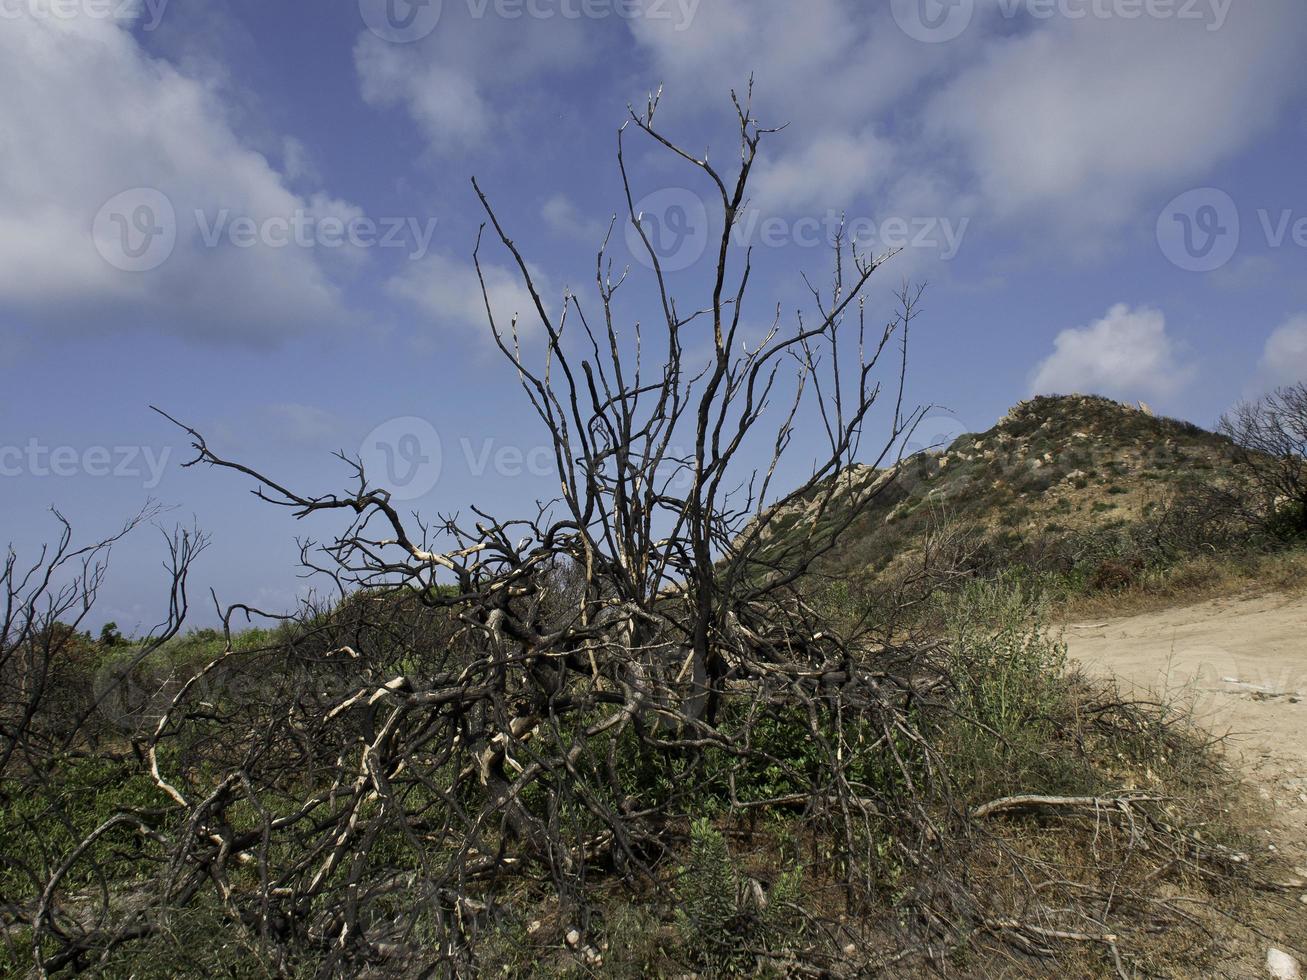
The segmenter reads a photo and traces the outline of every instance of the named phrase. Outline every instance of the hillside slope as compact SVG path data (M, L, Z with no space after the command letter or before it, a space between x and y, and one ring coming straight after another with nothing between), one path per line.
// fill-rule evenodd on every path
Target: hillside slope
M1149 411L1093 396L1041 397L1019 404L987 432L960 436L950 446L913 455L890 472L860 467L841 478L851 487L864 487L872 480L886 485L862 511L820 568L823 573L854 581L878 577L917 562L928 544L945 536L966 535L969 559L984 564L1064 565L1083 552L1089 539L1109 540L1116 533L1136 528L1156 513L1179 486L1221 476L1229 465L1231 445L1227 439L1186 422L1153 416ZM800 504L777 516L777 536L806 532L815 517Z

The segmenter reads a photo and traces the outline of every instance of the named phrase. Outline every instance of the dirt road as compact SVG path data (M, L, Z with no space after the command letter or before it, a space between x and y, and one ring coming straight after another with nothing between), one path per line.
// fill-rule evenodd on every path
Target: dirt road
M1072 659L1080 661L1090 673L1114 674L1137 689L1191 695L1203 723L1219 734L1229 733L1232 758L1242 764L1261 794L1273 804L1280 828L1267 828L1268 839L1287 849L1295 865L1307 864L1307 598L1273 594L1219 599L1187 607L1103 622L1077 624L1066 628L1066 638Z

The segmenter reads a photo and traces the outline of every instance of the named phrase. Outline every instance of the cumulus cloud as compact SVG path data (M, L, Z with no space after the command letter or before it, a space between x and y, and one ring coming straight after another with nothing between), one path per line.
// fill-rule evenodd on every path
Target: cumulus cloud
M1101 226L1116 224L1133 214L1145 192L1199 175L1245 146L1271 123L1303 72L1300 51L1307 28L1307 8L1297 0L1268 0L1254 4L1236 4L1218 31L1205 19L1082 16L1015 22L989 40L977 61L961 69L930 103L927 114L930 132L957 144L990 204L1000 213L1011 214L1052 206L1060 216Z
M1265 345L1260 366L1260 373L1267 387L1296 384L1307 380L1307 314L1294 316L1271 334Z
M658 78L665 79L672 104L697 96L710 110L729 109L725 101L730 90L742 91L750 75L755 75L755 104L765 113L765 125L802 121L805 139L814 131L864 130L868 121L880 115L950 57L944 46L927 46L908 41L891 18L888 4L869 4L861 0L805 0L800 8L790 0L704 0L687 20L670 14L672 6L660 0L641 0L640 7L649 15L632 18L629 25L637 43L653 57Z
M890 143L869 133L857 134L832 133L810 141L798 151L762 164L756 179L757 204L766 211L792 212L804 209L840 209L865 196L885 181L894 162L894 151Z
M582 214L573 200L562 194L555 194L546 201L541 210L541 216L547 226L556 234L577 240L597 248L601 243L607 230L607 225Z
M894 22L887 4L868 4L859 0L805 0L800 11L790 0L713 0L701 4L687 27L668 17L637 17L629 23L636 42L652 61L654 77L666 80L668 112L690 113L697 107L718 117L731 109L726 96L733 89L742 95L747 80L754 75L754 105L763 126L790 126L767 140L753 183L754 204L767 214L839 210L885 213L886 201L870 199L886 189L886 182L910 169L924 173L911 158L912 140L885 127L891 108L909 101L915 87L950 63L946 46L923 45L906 38ZM666 8L660 1L641 0L649 10Z
M1103 394L1126 398L1173 395L1192 379L1194 369L1183 360L1179 345L1167 332L1165 315L1159 310L1143 307L1134 310L1124 303L1110 308L1105 317L1086 326L1062 331L1055 340L1053 353L1037 366L1032 383L1032 394Z
M393 45L369 34L361 37L355 51L355 62L361 81L363 97L369 104L382 107L397 106L406 108L433 148L445 150L479 144L489 132L492 111L478 89L476 80L467 73L443 64L424 60L413 50Z
M438 329L453 327L471 330L490 336L485 301L475 267L469 262L437 254L412 264L387 283L388 294L411 303L433 320ZM533 300L516 270L482 261L482 267L486 281L486 290L498 329L508 337L513 315L519 315L519 332L524 335L535 332L539 323ZM543 276L532 270L538 285L547 292L548 285Z
M1076 2L1038 5L1021 0L979 0L972 27L950 44L924 44L908 39L891 17L890 5L840 0L807 0L800 15L790 0L715 0L701 5L688 30L657 18L636 18L630 26L638 44L648 52L672 99L706 92L705 107L757 71L756 99L767 123L793 122L796 128L772 140L760 178L770 178L779 197L832 180L844 193L839 205L853 205L849 191L871 192L885 163L951 191L941 213L957 214L964 201L1002 217L1043 220L1061 238L1071 228L1091 247L1137 216L1147 194L1175 192L1249 145L1274 122L1307 73L1299 53L1307 36L1307 6L1296 0L1172 6L1176 17L1139 16L1137 5Z
M291 332L341 321L341 295L312 248L234 248L225 240L211 246L202 241L204 227L222 212L259 221L315 212L353 213L352 206L321 195L308 201L289 190L283 176L239 138L215 89L145 52L133 36L129 20L39 17L20 5L0 30L0 89L26 94L0 103L0 305L40 328L102 330L125 324L158 326L207 339L268 344ZM166 197L174 216L175 247L162 263L148 271L125 271L102 254L116 228L110 219L92 235L105 203L139 187ZM124 236L137 233L131 226L164 228L168 216L129 207L116 219Z
M502 18L484 4L445 3L436 29L415 43L393 44L370 31L361 31L354 48L355 66L364 100L372 106L400 108L408 113L433 153L446 156L482 146L494 127L512 126L529 90L520 83L583 65L590 42L587 25L570 16Z

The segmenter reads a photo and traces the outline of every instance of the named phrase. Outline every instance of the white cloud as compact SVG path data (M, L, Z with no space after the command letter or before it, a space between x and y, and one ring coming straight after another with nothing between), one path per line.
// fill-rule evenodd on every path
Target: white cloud
M909 39L894 22L889 3L869 4L862 0L806 0L799 13L791 0L714 0L701 5L688 31L655 17L632 20L631 30L667 84L668 112L682 113L681 102L727 113L726 94L757 72L755 102L766 124L792 123L792 129L770 140L756 186L761 194L767 179L782 199L832 181L830 192L814 192L823 204L858 207L851 193L876 191L877 168L891 162L899 174L919 175L947 193L936 214L958 215L965 203L1006 218L1036 218L1062 240L1070 229L1091 250L1109 239L1106 235L1136 218L1148 193L1176 192L1251 144L1300 90L1307 66L1299 54L1307 38L1307 5L1298 0L1258 0L1213 10L1209 3L1171 5L1176 17L1141 16L1138 5L1078 2L1038 5L1017 0L980 0L972 27L950 44L925 44ZM890 202L873 199L872 206L882 212Z
M597 249L601 244L607 231L607 225L582 214L573 201L564 194L555 194L546 201L541 210L541 217L549 228L557 234L580 241Z
M808 142L800 151L761 164L755 182L758 205L767 212L793 212L804 209L842 209L858 199L863 199L891 176L890 168L894 163L894 151L890 143L869 133L855 135L831 133Z
M1307 381L1307 313L1292 318L1273 332L1266 342L1261 363L1261 374L1268 387L1294 384Z
M1303 71L1300 50L1307 27L1307 7L1298 0L1260 0L1253 4L1237 4L1218 31L1202 20L1055 16L1012 36L991 38L977 63L963 69L933 100L926 115L931 133L957 143L992 207L1004 215L1053 206L1057 217L1106 228L1134 215L1144 192L1198 176L1245 146L1272 122Z
M316 182L320 182L320 171L310 151L300 140L292 136L284 136L282 140L282 151L283 171L289 180L310 180Z
M913 140L905 133L885 129L894 108L910 101L915 88L934 73L946 69L951 55L945 46L923 45L908 39L896 26L887 4L869 4L862 0L805 0L800 10L791 0L711 0L700 5L688 29L669 18L641 17L631 20L632 35L653 60L656 78L665 81L664 126L675 128L681 116L704 112L723 123L732 110L727 97L733 89L743 99L750 76L754 76L754 109L761 126L789 128L765 138L752 188L755 205L767 214L838 211L877 217L902 214L874 197L905 172L927 174L938 183L934 165L912 160ZM712 145L713 159L733 157L735 146ZM656 0L641 0L653 10Z
M482 97L473 78L449 66L423 60L411 49L386 42L369 33L360 38L355 51L356 67L360 77L364 99L373 106L401 106L406 108L432 147L447 150L481 143L489 131L491 116L490 108Z
M315 210L350 211L352 206L320 196L308 202L292 192L264 156L249 149L232 128L216 90L143 51L125 22L90 17L50 18L20 12L0 29L0 90L25 93L0 103L0 302L37 326L110 330L113 324L148 324L211 339L269 344L287 333L341 321L340 293L310 248L204 248L195 215L198 210L211 217L222 210L259 220ZM150 272L123 272L98 252L90 230L103 204L126 190L151 187L165 194L177 213L177 247L168 259Z
M763 124L802 123L805 141L816 131L861 130L949 57L943 46L928 46L909 41L894 24L887 4L869 4L862 0L803 0L801 7L790 0L704 0L687 26L675 17L640 16L629 21L634 37L654 58L659 78L665 81L670 112L688 100L714 111L729 111L728 94L734 88L742 97L750 75L755 75L755 105L763 114ZM668 8L661 0L641 0L649 12Z
M387 282L387 293L411 303L435 321L437 329L456 327L477 331L487 338L491 336L482 289L474 264L442 255L431 255L422 261L409 264L402 273ZM539 319L532 299L517 270L485 262L481 262L486 281L486 290L498 329L507 338L510 333L512 316L519 316L519 333L524 336L534 333L539 327ZM534 268L532 272L549 311L548 284Z
M1110 309L1105 317L1085 327L1064 330L1056 338L1053 353L1036 368L1032 384L1033 394L1104 394L1127 398L1146 396L1169 396L1180 390L1193 376L1193 367L1183 362L1179 345L1167 333L1165 316L1160 310L1142 307L1133 311L1127 304L1118 304Z
M587 26L574 17L496 17L494 6L446 2L436 30L416 43L392 44L368 30L359 33L353 57L363 97L371 106L403 108L417 125L430 150L443 156L482 146L495 128L508 129L518 125L518 116L530 100L531 87L522 84L526 79L535 82L550 72L573 70L585 64L590 35Z

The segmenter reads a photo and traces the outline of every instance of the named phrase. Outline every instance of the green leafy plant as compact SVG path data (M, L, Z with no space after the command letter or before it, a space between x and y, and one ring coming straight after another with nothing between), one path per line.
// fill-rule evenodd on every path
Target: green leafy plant
M742 968L745 958L736 939L741 917L738 898L740 879L723 836L707 818L697 818L691 826L690 854L676 891L678 901L677 922L680 933L690 947L698 951L706 965L719 972L726 973Z

